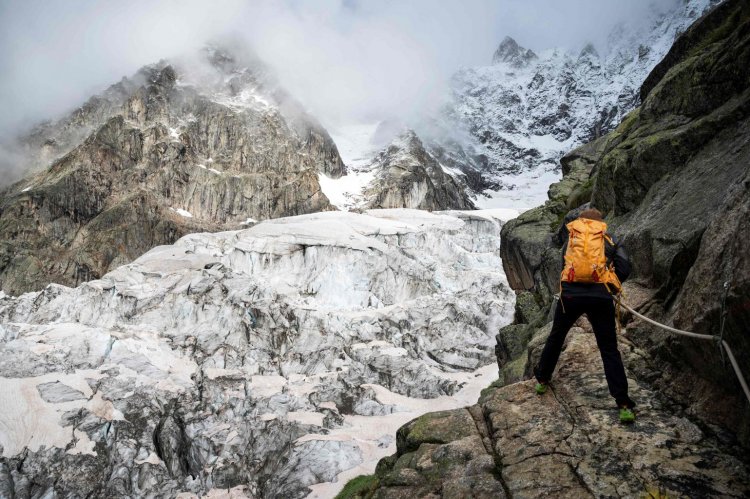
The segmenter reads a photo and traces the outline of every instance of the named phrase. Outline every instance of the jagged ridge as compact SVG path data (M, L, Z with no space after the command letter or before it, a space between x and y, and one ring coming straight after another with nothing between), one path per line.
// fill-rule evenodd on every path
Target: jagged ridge
M345 172L335 145L324 129L287 95L259 61L236 57L217 49L208 49L203 59L154 64L113 86L58 123L42 125L25 139L32 152L30 161L43 166L39 172L5 189L0 195L0 289L13 294L38 289L51 282L71 285L97 277L158 245L170 243L186 233L239 227L241 222L333 209L318 185L318 171L337 177ZM63 155L48 166L42 162L59 154Z
M613 30L601 56L590 43L578 51L557 48L541 52L538 57L530 57L529 52L507 37L496 51L492 66L468 68L458 72L453 79L453 100L449 115L477 140L476 154L483 154L486 160L477 164L485 180L498 199L512 199L520 205L530 207L544 202L546 191L534 187L541 183L546 185L559 179L559 160L569 150L612 131L626 115L639 104L639 88L648 74L667 52L675 39L716 0L690 0L663 14L647 21L641 29L619 26ZM485 206L483 199L479 198L478 205Z

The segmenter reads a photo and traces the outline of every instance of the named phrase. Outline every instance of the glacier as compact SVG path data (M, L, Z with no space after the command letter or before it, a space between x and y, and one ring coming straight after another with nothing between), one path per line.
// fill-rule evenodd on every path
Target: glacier
M496 376L494 349L496 331L512 319L515 298L507 283L499 256L500 229L504 221L518 215L512 210L430 212L402 209L359 212L328 212L262 221L244 230L186 235L173 245L156 247L131 263L75 288L52 284L41 291L14 297L0 293L0 485L0 496L23 493L41 496L53 490L78 494L193 497L224 492L239 497L330 497L350 476L373 471L378 459L395 451L394 431L407 421L427 411L469 405Z

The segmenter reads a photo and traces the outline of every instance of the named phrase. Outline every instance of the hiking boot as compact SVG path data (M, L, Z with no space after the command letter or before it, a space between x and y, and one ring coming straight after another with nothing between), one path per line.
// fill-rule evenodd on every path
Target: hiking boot
M635 415L632 409L627 407L621 407L620 409L619 416L620 422L624 424L629 424L634 423L635 419Z
M539 395L543 395L547 390L548 385L545 383L537 383L535 386L535 390L538 396Z

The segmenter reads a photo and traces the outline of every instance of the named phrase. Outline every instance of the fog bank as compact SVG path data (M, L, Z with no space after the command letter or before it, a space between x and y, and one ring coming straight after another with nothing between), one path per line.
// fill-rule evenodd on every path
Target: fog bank
M532 2L521 0L426 0L399 1L334 0L306 1L180 0L110 2L32 0L0 3L0 107L0 138L8 138L31 124L57 116L77 106L123 76L132 74L142 65L193 51L210 39L230 35L246 40L279 74L285 87L326 124L391 116L409 119L439 104L445 92L447 78L460 66L488 64L495 47L506 34L514 37L519 43L536 51L555 46L575 48L590 40L604 48L607 33L619 22L646 22L649 12L670 8L682 0L539 0Z

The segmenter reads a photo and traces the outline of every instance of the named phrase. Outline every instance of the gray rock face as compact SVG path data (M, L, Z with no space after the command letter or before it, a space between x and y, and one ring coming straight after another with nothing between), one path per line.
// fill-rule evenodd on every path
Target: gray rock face
M36 386L42 399L47 402L54 403L58 403L87 398L82 392L66 385L58 381L53 382L43 383Z
M657 83L650 79L642 107L630 114L614 132L570 154L562 164L566 174L564 181L550 188L550 199L545 206L526 213L504 227L502 255L510 283L517 290L532 290L538 303L548 307L551 295L556 292L560 225L569 209L587 201L610 214L606 219L629 253L635 270L632 279L649 290L642 311L662 322L704 334L723 335L733 348L747 378L750 365L747 306L748 267L744 243L750 237L746 223L747 213L750 152L746 138L749 132L747 54L745 47L750 11L744 2L726 2L691 27L668 59L655 73L663 76ZM630 339L667 365L649 378L706 420L721 425L746 443L750 434L746 404L734 374L715 347L672 336L642 324L633 324L629 330Z
M624 123L598 163L591 202L610 212L611 223L631 253L637 280L656 290L651 313L684 329L722 336L731 344L748 378L750 362L749 317L746 310L748 279L747 252L739 248L750 236L745 220L747 214L750 150L746 138L750 132L750 80L747 69L750 59L747 49L750 8L746 2L730 1L722 4L691 28L666 62L668 69L660 68L663 78L643 90L647 96L641 108ZM666 376L664 382L695 404L695 410L706 414L735 430L745 442L750 441L750 415L739 407L746 406L732 371L727 368L716 349L680 339L673 341L642 327L634 338L703 380L690 383ZM715 405L702 397L695 387L707 381L738 409ZM726 319L721 330L722 308Z
M731 343L742 366L750 366L750 336L742 333L750 322L750 252L746 251L743 242L750 239L750 170L744 178L731 187L719 212L708 226L703 234L695 261L688 271L685 282L675 303L675 324L679 327L691 327L694 331L716 332L716 324L722 320L722 312L726 312L724 328L725 338ZM696 348L688 352L693 357L689 363L696 364L706 363L703 352ZM705 373L710 376L714 373L706 368Z
M465 189L455 178L445 171L443 165L425 149L424 145L413 131L407 130L401 134L374 159L372 167L375 173L375 179L365 191L364 195L368 200L366 205L370 208L412 208L428 210L473 209L474 206Z
M284 92L259 62L233 57L217 50L208 50L203 61L161 63L141 69L133 78L124 79L60 122L40 126L26 139L35 173L0 193L0 289L13 294L40 288L51 281L70 285L97 277L160 244L170 243L188 232L237 228L248 219L263 219L332 209L317 181L318 171L337 178L345 169L334 144L324 129ZM60 154L48 167L45 161Z

